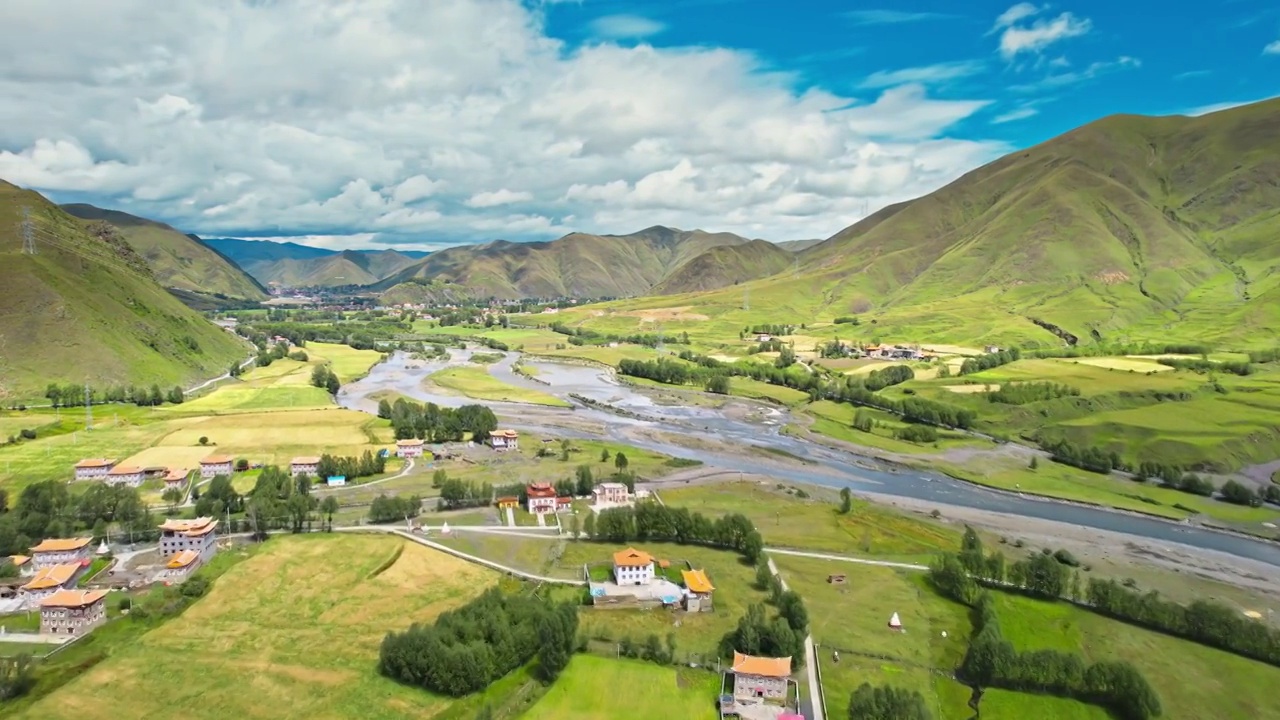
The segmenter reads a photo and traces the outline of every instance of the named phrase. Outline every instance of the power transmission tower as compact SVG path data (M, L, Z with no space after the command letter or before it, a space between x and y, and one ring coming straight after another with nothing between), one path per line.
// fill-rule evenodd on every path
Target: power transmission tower
M33 221L31 220L29 207L25 206L22 209L22 220L19 225L23 243L22 254L34 255L37 254L35 242L35 227Z
M90 386L86 382L85 387L86 424L86 429L87 431L92 429L92 416L91 393Z

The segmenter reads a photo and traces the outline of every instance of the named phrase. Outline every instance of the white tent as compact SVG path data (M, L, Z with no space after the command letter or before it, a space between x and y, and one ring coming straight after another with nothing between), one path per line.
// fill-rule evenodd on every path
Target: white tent
M98 555L105 555L110 553L109 547L104 539L96 551Z
M446 535L450 533L450 529L448 524L449 523L445 522L442 527L441 532L442 534Z
M889 620L888 625L891 629L900 630L902 629L902 624L900 619L898 613L894 612Z

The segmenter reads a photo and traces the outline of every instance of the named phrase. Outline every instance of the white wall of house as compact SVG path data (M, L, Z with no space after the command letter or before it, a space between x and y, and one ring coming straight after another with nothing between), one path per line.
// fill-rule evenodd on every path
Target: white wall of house
M761 697L760 691L763 690L763 698L785 698L787 693L787 679L745 674L741 673L735 673L735 687L734 694L738 697Z
M89 558L91 549L89 544L76 550L33 552L31 564L36 569L67 563L78 562Z
M50 608L40 608L40 632L50 634L73 635L81 635L105 621L106 617L105 608L105 599L101 599L85 607L75 608L56 607Z
M218 475L223 475L230 476L233 472L233 463L228 462L217 464L201 464L201 474L202 478L206 479L214 477Z
M527 504L529 512L534 514L550 512L554 512L557 507L557 497L536 498L530 497Z
M654 578L654 566L652 562L647 565L635 567L636 566L614 566L614 575L616 584L621 585L644 585L649 583Z
M107 477L111 467L105 465L101 466L80 468L75 468L75 480L85 480L103 478Z
M173 531L163 531L160 540L160 550L162 557L169 557L185 550L194 550L200 554L202 562L212 557L216 550L216 530L205 535L197 537L188 537Z

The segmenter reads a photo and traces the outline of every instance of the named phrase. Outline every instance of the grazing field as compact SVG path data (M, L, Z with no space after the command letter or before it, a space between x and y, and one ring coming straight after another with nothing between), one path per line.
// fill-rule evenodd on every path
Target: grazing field
M96 409L92 431L85 431L83 410L78 416L70 412L64 414L58 431L45 434L35 440L0 447L0 487L9 491L12 498L26 485L46 480L68 480L72 478L75 463L86 457L127 457L155 444L158 440L181 427L181 422L167 419L157 412L155 421L147 421L149 412L130 406L103 406Z
M375 350L358 350L345 345L311 342L303 349L312 361L319 360L327 362L341 383L345 384L364 377L381 358L381 353Z
M715 655L720 639L735 626L750 604L765 602L767 594L754 586L755 569L734 552L687 545L636 542L633 546L661 560L669 560L673 569L684 568L683 561L690 561L694 568L704 569L715 590L714 597L715 612L688 613L656 609L635 610L623 609L583 609L580 618L581 631L594 641L615 642L627 636L640 643L652 634L665 641L668 633L675 633L678 659L689 658L705 662ZM625 548L604 543L572 541L565 543L564 552L555 564L560 570L557 574L576 571L580 579L583 563L611 563L612 553Z
M37 657L42 656L57 648L56 644L14 642L4 641L0 641L0 657L15 657L21 655L28 655L32 657Z
M1280 681L1280 669L1218 650L1109 619L1063 603L1052 603L1001 593L997 597L998 616L1004 636L1020 651L1052 648L1079 652L1089 662L1104 660L1127 660L1139 669L1160 696L1165 718L1171 720L1200 720L1204 718L1235 720L1280 717L1280 697L1273 690ZM983 717L988 716L985 698L982 703Z
M952 679L935 675L932 670L951 672L963 658L971 628L967 608L939 597L925 585L924 573L774 554L773 560L790 587L804 597L808 610L829 710L833 713L847 706L850 695L863 682L893 685L919 691L923 694L935 718L966 718L970 690ZM897 632L887 627L890 616L897 612L906 632ZM846 584L827 583L829 574L846 574Z
M549 577L561 577L567 579L581 579L581 568L568 568L554 565L555 560L563 550L564 541L550 532L547 540L485 532L470 532L464 529L453 529L448 536L433 532L433 541L465 553L490 560L506 566ZM437 520L428 514L421 517L423 521L430 524L437 524L446 521L456 527L468 524L480 524L463 517L443 517ZM499 515L505 524L505 512Z
M1075 362L1113 370L1132 371L1143 373L1152 372L1173 371L1172 367L1160 364L1154 360L1134 357L1092 357L1088 358L1077 358Z
M181 615L123 647L58 690L34 703L22 718L89 720L171 716L176 708L209 720L267 718L376 718L429 717L450 705L449 700L387 680L376 673L378 646L386 632L429 621L446 609L458 606L496 582L496 574L418 545L387 537L338 535L275 537L253 557L236 566L216 581L211 593Z
M683 720L715 720L720 716L715 706L721 678L712 672L656 666L652 663L622 659L607 659L585 655L576 655L558 679L532 708L520 716L520 720L599 720L623 716L634 718L679 718Z
M1054 720L1111 720L1112 715L1102 708L1073 700L1033 694L991 689L985 691L980 702L981 716L984 720L1024 720L1028 718L1048 718ZM1165 717L1174 717L1166 711Z
M560 407L571 407L570 403L547 393L510 385L494 377L486 369L475 367L449 367L431 374L426 381L475 399L482 400L533 404Z
M767 383L743 377L733 377L730 382L730 394L734 396L756 399L763 399L787 406L794 406L802 404L808 401L809 397L807 393L794 389Z
M328 409L287 411L187 418L179 422L179 428L163 436L150 448L136 455L150 464L180 465L193 456L197 459L212 454L227 454L269 464L288 464L294 456L326 454L359 456L364 450L375 450L394 441L389 423L356 411L332 408ZM208 438L209 447L200 447L199 437Z
M746 481L712 484L660 490L659 494L666 506L684 507L712 518L738 512L751 519L769 546L818 551L855 554L915 562L926 562L938 552L955 548L960 536L954 529L917 519L856 499L849 514L843 515L827 495L816 498L801 499L778 489L775 484ZM817 494L828 491L808 487L805 491Z
M955 432L939 429L937 443L919 443L900 440L893 436L896 431L904 428L908 425L892 414L871 408L860 408L844 403L821 400L805 406L802 411L814 419L809 428L813 432L856 445L897 453L913 455L938 453L942 449L964 447L994 447L992 442ZM871 417L875 424L870 433L852 428L853 420L859 411Z
M176 406L164 406L160 410L172 414L215 414L256 411L276 408L291 409L333 406L332 398L325 390L309 385L312 370L321 360L313 356L308 363L287 359L277 360L267 367L256 367L247 371L237 379L226 382L212 392Z

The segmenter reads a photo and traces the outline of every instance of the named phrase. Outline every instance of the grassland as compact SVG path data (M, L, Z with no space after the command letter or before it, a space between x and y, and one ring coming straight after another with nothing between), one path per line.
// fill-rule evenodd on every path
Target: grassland
M1113 717L1100 707L1086 704L1078 701L1047 696L1013 692L993 689L984 692L981 702L981 717L987 720L1022 720L1033 717L1048 718L1055 720L1109 720Z
M307 344L305 350L311 358L317 358L328 363L341 382L345 384L364 377L381 358L381 353L375 350L358 350L345 345L313 342Z
M689 720L714 720L720 716L715 704L720 682L720 678L711 672L657 666L651 663L623 659L613 660L578 654L539 702L521 716L521 720L593 720L616 717L622 711L627 717L642 718L676 717Z
M1078 652L1091 662L1102 660L1126 660L1139 669L1160 696L1166 718L1173 720L1198 720L1202 718L1229 720L1280 717L1280 697L1270 690L1280 683L1280 669L1207 647L1107 619L1064 603L1050 603L1001 593L997 598L1001 628L1006 638L1020 650L1055 649ZM987 710L985 698L982 705L984 718Z
M890 413L868 408L857 408L849 404L826 401L818 401L805 406L802 411L813 418L808 430L839 440L853 444L901 454L933 454L947 448L970 447L993 447L993 443L953 431L940 430L938 442L927 444L904 441L894 437L895 431L907 427L906 423ZM852 428L852 421L859 411L871 416L875 424L869 433Z
M21 718L80 718L163 717L176 708L197 708L203 718L399 718L409 715L428 717L447 707L450 701L387 680L376 673L377 646L387 631L430 620L441 612L462 603L496 581L493 573L414 544L384 537L339 535L279 537L219 579L209 594L182 615L143 636L32 706ZM382 572L374 572L400 552L398 558ZM174 668L182 668L182 678L174 678Z
M493 401L534 404L557 407L570 407L570 403L552 395L535 390L513 386L494 377L483 368L471 367L449 367L431 374L426 381L475 399Z
M825 495L803 499L788 494L774 485L749 482L733 482L661 490L659 494L664 503L673 507L685 507L711 517L740 512L751 519L764 538L767 545L775 547L854 554L906 561L928 561L940 550L954 548L960 539L955 530L934 524L928 524L866 502L855 500L850 514L840 514L836 505ZM806 492L821 493L818 488L806 488Z
M829 710L834 713L847 706L850 694L862 683L889 684L921 691L936 718L968 718L967 706L970 690L956 681L933 674L934 669L950 673L962 660L971 628L967 608L940 598L925 585L922 573L868 566L857 566L801 557L776 555L772 558L789 586L803 596L808 607L813 638L819 646L818 655ZM906 632L895 632L886 626L891 615L898 612ZM843 585L826 582L831 573L845 573L849 581ZM838 662L832 652L840 653Z
M763 399L787 406L792 407L805 403L809 400L807 393L789 388L770 384L742 377L734 377L730 383L730 394L734 396L756 399Z

